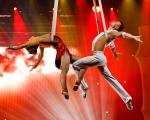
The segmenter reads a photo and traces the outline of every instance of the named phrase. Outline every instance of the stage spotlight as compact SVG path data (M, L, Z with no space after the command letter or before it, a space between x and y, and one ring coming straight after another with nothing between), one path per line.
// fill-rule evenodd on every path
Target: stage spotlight
M113 10L112 6L110 9L111 10Z
M115 10L112 6L110 9L110 21L117 20L118 18Z
M18 10L17 9L17 7L14 7L14 11Z
M101 12L99 11L101 10L99 6L96 6L96 7L97 12ZM95 7L93 5L92 9L95 13Z
M127 83L127 81L124 81L124 83Z
M106 111L106 114L109 114L109 111Z

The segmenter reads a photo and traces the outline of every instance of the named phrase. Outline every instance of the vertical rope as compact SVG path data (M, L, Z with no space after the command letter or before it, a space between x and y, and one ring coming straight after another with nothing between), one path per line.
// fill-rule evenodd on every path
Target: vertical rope
M97 14L96 1L94 0L93 1L94 8L95 12L94 10L96 21L96 25L98 33L99 34L100 33L99 22L98 15Z
M104 30L105 35L107 38L107 30L105 20L103 9L101 0L98 0L100 9L101 19L102 17L102 22Z
M58 0L55 0L54 4L53 13L52 23L51 34L51 40L53 40L54 36L56 33L56 26L57 18L58 4Z

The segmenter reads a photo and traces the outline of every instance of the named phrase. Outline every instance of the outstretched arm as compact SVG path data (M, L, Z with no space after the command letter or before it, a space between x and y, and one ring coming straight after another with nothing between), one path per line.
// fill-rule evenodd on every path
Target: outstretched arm
M141 38L140 40L141 36L135 36L131 34L124 32L119 32L115 30L111 32L113 33L112 34L116 37L120 37L129 39L133 39L139 42L142 42Z
M142 37L140 36L135 36L131 34L124 32L122 32L122 37L125 38L129 39L133 39L139 42L142 42L140 38Z
M32 67L30 71L31 71L36 68L39 64L43 57L44 52L44 48L40 47L40 52L38 56L38 60L36 62Z
M23 44L16 46L9 46L8 49L15 50L21 49L27 47L28 46L26 42L25 44Z
M9 46L8 49L15 50L16 50L28 47L30 46L34 46L39 44L39 39L35 39L38 37L34 37L32 36L26 43L16 46Z

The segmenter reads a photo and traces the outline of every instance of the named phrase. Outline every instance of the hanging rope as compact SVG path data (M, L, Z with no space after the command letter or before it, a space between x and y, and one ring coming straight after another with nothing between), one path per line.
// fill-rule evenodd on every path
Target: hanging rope
M102 22L104 30L105 35L107 38L107 30L105 20L103 9L101 0L98 0L100 9L101 19L102 17Z
M100 33L99 22L97 11L96 2L97 1L93 0L94 10L96 21L96 25L98 33L99 34Z
M51 40L53 40L54 36L56 33L56 28L57 18L58 4L58 0L55 0L54 4L53 13L52 23L51 34Z

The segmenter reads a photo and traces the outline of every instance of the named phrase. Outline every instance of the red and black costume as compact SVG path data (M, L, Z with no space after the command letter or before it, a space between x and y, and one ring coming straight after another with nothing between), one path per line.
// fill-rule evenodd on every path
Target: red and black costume
M57 36L54 36L54 38L53 45L57 52L56 55L55 62L55 66L59 69L60 69L61 63L61 56L66 52L69 54L70 58L71 61L71 55L68 49L65 45L61 38Z

